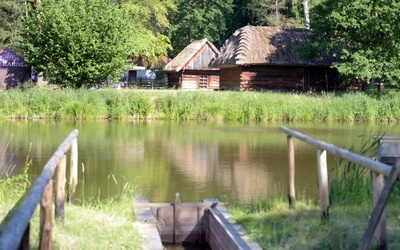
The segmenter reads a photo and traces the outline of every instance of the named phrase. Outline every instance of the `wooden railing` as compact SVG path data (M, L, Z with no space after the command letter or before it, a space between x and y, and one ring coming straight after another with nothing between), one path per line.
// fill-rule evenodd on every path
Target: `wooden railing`
M51 249L52 208L53 186L52 177L56 171L55 190L55 219L62 222L64 218L65 184L66 160L66 152L70 149L70 178L69 189L70 201L73 202L75 197L75 190L78 180L78 146L77 142L78 130L74 129L64 141L57 149L46 164L42 172L38 177L32 186L28 194L20 206L7 225L0 238L0 249L5 249L9 250L16 249L29 249L30 245L29 241L30 221L38 204L40 203L40 222L39 245L39 249Z
M395 163L394 167L351 152L349 151L324 142L316 140L281 125L280 130L287 134L288 156L288 189L289 207L295 208L295 153L293 137L317 148L317 160L318 174L319 192L321 215L323 219L329 218L329 192L328 179L327 152L340 157L372 171L374 192L374 209L367 228L360 243L359 249L367 249L372 238L375 232L379 249L387 249L386 221L385 208L389 196L394 185L398 179L400 171L400 160ZM387 177L386 184L384 177Z

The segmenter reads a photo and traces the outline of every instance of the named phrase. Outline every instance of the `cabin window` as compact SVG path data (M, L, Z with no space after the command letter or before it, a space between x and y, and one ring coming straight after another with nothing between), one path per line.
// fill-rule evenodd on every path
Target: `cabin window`
M199 78L199 87L200 89L204 89L208 87L208 76L204 75L200 75Z

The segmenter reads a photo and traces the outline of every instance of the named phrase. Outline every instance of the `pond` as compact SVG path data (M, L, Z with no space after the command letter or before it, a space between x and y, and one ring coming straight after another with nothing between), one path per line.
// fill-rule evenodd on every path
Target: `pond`
M30 178L33 182L58 146L74 128L79 130L78 142L79 152L79 183L77 189L77 201L103 200L121 192L126 184L135 188L135 194L154 202L167 202L175 200L175 193L180 192L182 202L193 202L200 201L204 198L214 198L233 203L244 203L258 197L265 197L272 194L286 194L287 178L287 153L286 136L278 127L283 125L316 139L344 148L359 147L373 135L400 135L400 124L372 123L261 123L185 122L149 121L93 121L71 122L41 121L16 121L0 120L0 161L2 165L0 173L4 176L7 171L19 172L27 160L32 162L29 172ZM317 193L317 172L316 149L296 139L295 143L296 167L296 190L309 198ZM328 154L329 169L335 166L336 158Z

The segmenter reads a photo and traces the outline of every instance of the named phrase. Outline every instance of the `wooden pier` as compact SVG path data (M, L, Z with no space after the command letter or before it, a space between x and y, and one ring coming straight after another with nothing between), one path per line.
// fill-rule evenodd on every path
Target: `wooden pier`
M182 203L179 198L178 193L174 203L151 203L147 200L134 200L134 209L138 228L144 240L144 249L163 249L162 243L167 244L208 245L212 250L225 249L262 249L259 245L247 237L241 226L231 222L229 214L225 207L225 203L221 203L216 199L205 199L201 202L186 203Z

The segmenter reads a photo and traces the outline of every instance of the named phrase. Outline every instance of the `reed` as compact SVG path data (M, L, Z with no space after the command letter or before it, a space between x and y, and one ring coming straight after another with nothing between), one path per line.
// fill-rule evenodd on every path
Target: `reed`
M365 203L372 204L372 199L373 189L371 171L358 166L354 163L346 161L341 158L339 158L334 168L330 171L329 178L329 192L330 204L331 206L340 205L355 205ZM360 148L356 149L353 145L349 150L355 152L366 157L372 157L377 155L379 144L379 138L382 136L378 136L374 140L371 134L370 136L363 136Z
M211 121L220 120L242 122L254 121L258 122L269 121L301 121L320 122L335 121L400 122L400 97L397 93L389 92L382 94L376 94L357 92L311 94L307 93L253 92L238 92L222 91L204 92L200 91L188 92L176 90L152 90L124 89L119 91L114 89L86 90L29 88L22 90L11 90L0 93L0 117L31 119L139 119L194 120L204 120Z

